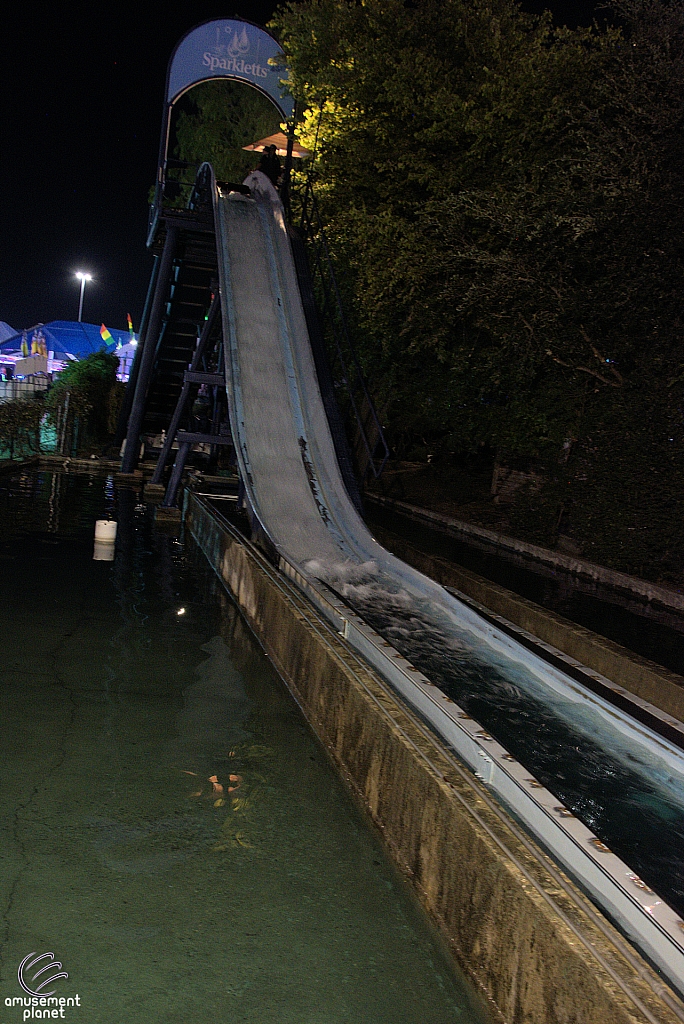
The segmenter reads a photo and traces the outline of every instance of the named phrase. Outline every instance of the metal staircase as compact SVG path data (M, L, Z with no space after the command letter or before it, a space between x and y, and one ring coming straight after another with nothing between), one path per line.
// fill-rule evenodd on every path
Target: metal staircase
M209 445L213 455L217 446L231 445L226 405L220 308L217 280L217 254L210 188L212 179L209 165L201 166L185 210L164 207L164 190L159 188L151 213L148 245L157 255L139 345L124 404L125 444L120 475L136 474L141 440L162 437L162 446L148 487L164 493L163 506L174 507L183 471L192 452L199 445ZM290 225L288 231L321 393L345 487L358 511L363 511L358 481L367 471L379 476L390 453L350 338L324 232L311 187L306 188L299 226ZM193 411L199 394L208 399L212 414L201 424ZM249 192L243 185L223 185L232 191ZM349 415L346 425L340 410L340 399Z

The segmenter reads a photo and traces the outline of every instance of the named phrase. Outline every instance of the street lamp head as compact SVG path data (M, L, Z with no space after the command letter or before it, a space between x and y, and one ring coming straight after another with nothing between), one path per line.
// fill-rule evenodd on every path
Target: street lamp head
M79 310L78 315L78 322L82 321L83 302L86 282L92 281L92 275L85 272L80 271L75 272L75 276L80 282Z

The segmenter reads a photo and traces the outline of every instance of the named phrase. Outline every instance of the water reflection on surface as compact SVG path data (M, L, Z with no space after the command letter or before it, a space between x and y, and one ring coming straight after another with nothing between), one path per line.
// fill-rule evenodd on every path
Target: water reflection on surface
M133 491L115 491L111 480L40 473L14 482L0 477L0 740L4 754L0 766L0 906L3 912L1 997L19 995L16 967L29 950L53 949L69 974L58 995L78 994L88 1024L181 1024L207 1021L314 1024L358 1021L424 1024L484 1020L444 949L340 784L293 702L202 561L187 558L177 539L154 531L149 512ZM109 517L119 520L115 562L92 561L94 520Z

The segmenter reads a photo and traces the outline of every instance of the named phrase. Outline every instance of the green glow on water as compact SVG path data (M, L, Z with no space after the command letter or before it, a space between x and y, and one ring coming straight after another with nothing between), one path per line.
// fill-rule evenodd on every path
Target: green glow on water
M0 739L3 755L0 765L0 994L4 1024L23 1019L19 1007L5 1008L4 999L21 995L15 971L30 951L53 951L70 977L54 983L59 996L80 995L81 1008L65 1015L92 1024L203 1024L245 1022L256 1024L440 1024L483 1021L487 1018L341 783L280 680L200 558L187 559L176 540L153 530L149 513L131 492L117 493L102 479L41 474L11 481L0 477ZM120 522L115 562L92 561L94 519L112 515Z

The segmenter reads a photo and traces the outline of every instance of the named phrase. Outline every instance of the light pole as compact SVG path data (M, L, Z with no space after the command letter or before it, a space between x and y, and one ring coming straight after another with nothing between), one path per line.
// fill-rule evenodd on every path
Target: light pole
M75 277L80 280L80 296L79 303L78 322L82 322L82 313L86 281L92 281L92 275L80 271L75 273Z

